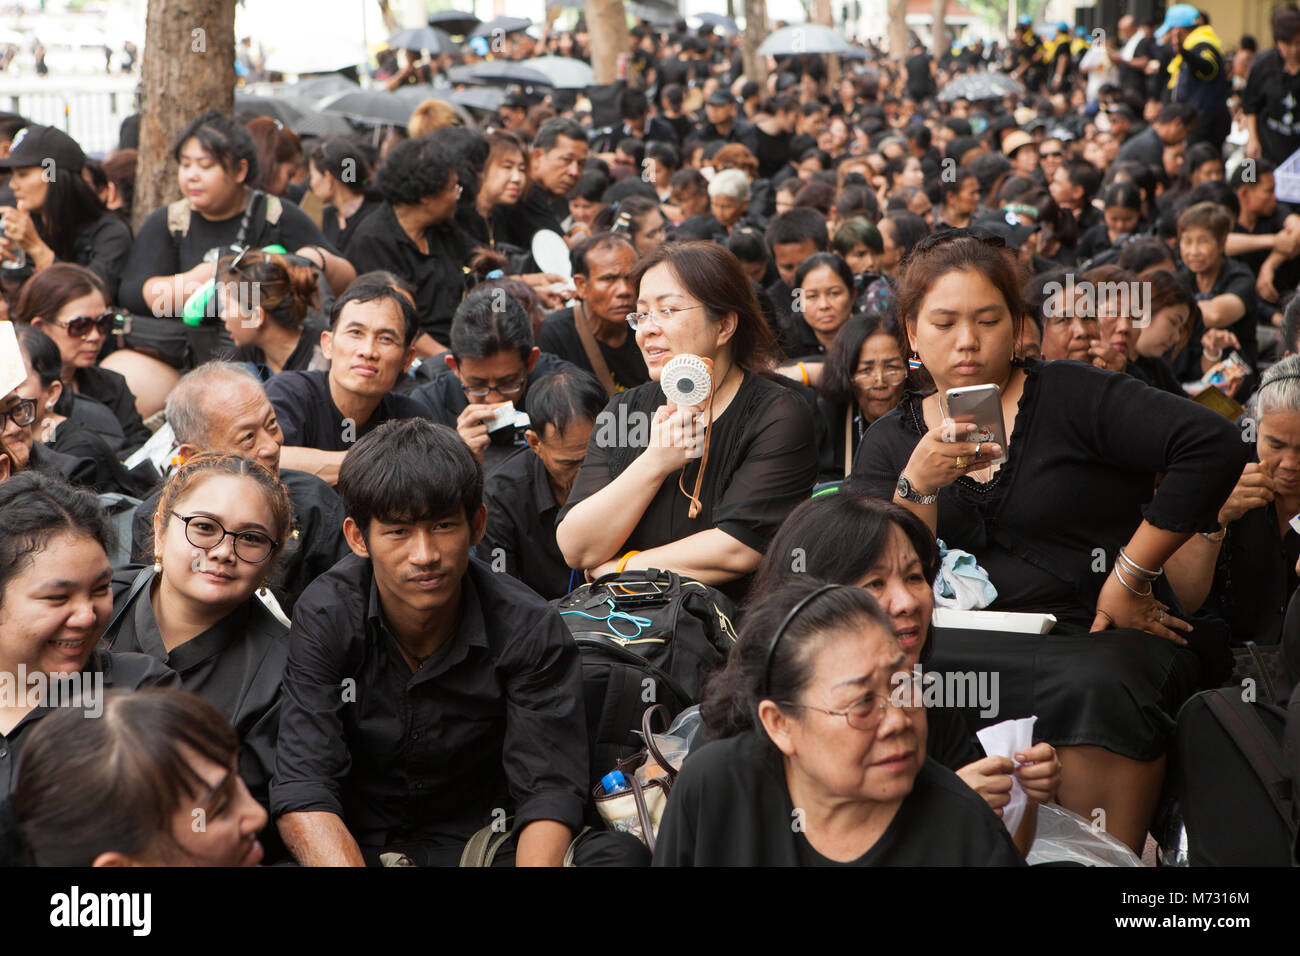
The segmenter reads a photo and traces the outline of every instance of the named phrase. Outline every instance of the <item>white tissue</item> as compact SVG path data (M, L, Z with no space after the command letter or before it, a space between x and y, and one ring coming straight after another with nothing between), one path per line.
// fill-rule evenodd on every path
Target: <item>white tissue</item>
M987 756L1004 756L1014 760L1014 755L1025 751L1033 745L1033 730L1037 717L1031 717L1009 720L980 729L976 734ZM1027 805L1027 798L1017 778L1013 775L1009 802L1002 810L1002 820L1012 837L1017 832Z

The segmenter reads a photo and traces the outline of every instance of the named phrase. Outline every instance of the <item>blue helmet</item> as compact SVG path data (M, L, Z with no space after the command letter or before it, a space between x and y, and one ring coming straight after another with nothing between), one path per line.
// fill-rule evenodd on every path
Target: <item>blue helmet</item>
M1033 21L1031 16L1023 14L1018 17L1018 24L1023 27L1031 26Z

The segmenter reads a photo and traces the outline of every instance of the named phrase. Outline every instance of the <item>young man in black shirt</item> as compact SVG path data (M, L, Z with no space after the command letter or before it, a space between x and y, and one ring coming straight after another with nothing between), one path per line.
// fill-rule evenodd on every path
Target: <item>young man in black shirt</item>
M428 866L455 865L471 835L490 825L504 833L512 816L513 835L496 859L524 865L559 865L582 820L589 773L579 653L558 613L522 584L469 556L485 529L481 471L461 439L446 427L418 420L387 423L361 441L344 464L339 482L347 515L344 533L354 553L308 588L295 610L270 807L288 848L303 865L373 865L396 858Z
M610 380L601 383L611 393L625 390L649 381L649 373L626 317L635 309L636 291L629 278L637 259L635 248L625 236L604 232L591 237L571 250L571 267L578 305L551 313L543 323L538 339L540 348L604 379L604 373L594 367L589 353L596 352L606 368Z
M422 405L431 420L456 429L487 474L524 444L521 430L511 424L488 430L499 406L510 401L518 411L523 409L525 396L535 379L570 364L533 346L531 321L520 303L501 289L478 289L468 295L457 310L452 329L452 347L445 357L446 367L430 382L412 391L411 398Z
M525 432L529 448L517 450L484 482L488 526L475 552L495 569L513 575L548 600L563 596L579 585L582 576L568 567L555 541L555 522L582 464L595 421L607 403L606 393L594 376L580 369L568 368L541 377L528 392L527 409L531 427Z
M825 219L813 209L800 207L773 217L767 228L765 236L779 278L765 290L772 301L778 318L778 326L774 330L783 349L788 351L794 341L791 330L798 331L794 326L794 292L792 286L799 264L810 255L829 249L829 238Z
M697 130L697 136L705 141L720 140L729 143L738 143L744 145L756 156L758 149L757 137L754 125L737 117L737 105L734 98L726 88L719 86L705 101L706 122L700 124Z
M586 130L574 119L562 117L554 117L543 122L533 142L529 160L529 181L532 187L523 202L518 203L509 211L507 219L510 234L506 241L525 249L530 248L534 234L541 230L549 230L563 235L562 220L568 216L568 197L585 168L589 153Z
M387 285L353 285L331 308L330 329L321 336L322 352L332 362L329 371L286 371L272 378L266 390L285 438L280 460L284 467L310 472L332 485L336 483L342 461L354 443L372 429L391 419L428 416L422 405L391 390L414 359L415 312L407 296Z
M1300 11L1289 5L1275 6L1272 16L1272 30L1275 47L1260 54L1253 61L1242 96L1242 106L1246 119L1249 136L1246 148L1247 157L1269 159L1276 167L1300 148Z
M1122 146L1117 156L1117 161L1125 162L1132 161L1141 162L1158 170L1163 166L1163 148L1185 141L1194 123L1195 111L1187 104L1170 102L1161 107L1154 121L1145 130L1130 137Z

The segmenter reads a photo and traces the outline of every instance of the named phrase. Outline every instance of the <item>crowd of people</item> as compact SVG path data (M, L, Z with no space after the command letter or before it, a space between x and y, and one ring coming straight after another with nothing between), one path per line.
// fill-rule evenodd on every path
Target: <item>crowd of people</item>
M582 96L517 90L479 127L433 100L384 138L301 138L270 118L201 112L172 144L181 198L130 224L135 150L92 160L60 129L0 120L0 310L16 330L0 410L0 674L74 678L106 690L99 719L30 695L0 696L0 858L35 865L456 865L485 826L504 835L493 865L1023 865L1034 844L1037 807L1059 804L1141 854L1162 801L1170 742L1184 701L1235 679L1233 648L1281 643L1300 558L1300 216L1277 199L1279 167L1300 148L1300 7L1276 7L1270 48L1225 45L1203 12L1180 3L1158 24L1126 16L1102 35L1022 21L1009 43L846 57L779 57L763 83L744 75L738 37L642 25L633 29L625 80ZM593 784L612 768L592 765L580 651L553 603L590 580L657 568L704 584L737 613L737 640L699 700L702 724L649 847L630 833L591 828ZM1031 746L987 754L971 712L899 698L897 676L989 672L1000 677L999 719L1037 717ZM1044 636L934 624L946 570L964 555L982 570L985 609L1054 616ZM707 399L673 405L664 369L685 355L706 371ZM949 411L952 390L991 386L1002 430ZM582 27L548 43L562 55L587 56ZM996 73L1011 91L976 95L962 83ZM1000 818L1015 794L1030 806L1013 831ZM413 62L392 84L424 76Z

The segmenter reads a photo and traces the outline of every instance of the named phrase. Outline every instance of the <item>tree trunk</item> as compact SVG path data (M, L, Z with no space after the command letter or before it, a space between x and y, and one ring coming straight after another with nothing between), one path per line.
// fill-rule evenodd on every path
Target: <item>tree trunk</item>
M176 138L196 115L210 108L229 113L233 110L235 46L234 19L236 0L149 0L141 78L141 122L132 221L136 231L150 211L180 196L176 178L176 164L170 153Z
M585 0L585 15L590 37L593 81L596 85L612 84L617 79L619 55L630 51L630 39L623 0Z
M399 20L395 14L391 11L389 0L377 0L380 9L382 21L389 34L396 32L402 28Z
M766 57L760 56L757 50L769 33L765 0L744 0L746 25L742 38L743 67L746 78L765 86L768 74Z
M932 55L937 64L948 45L946 38L945 17L947 0L932 0Z
M814 0L814 14L812 22L829 27L833 27L833 20L831 0ZM840 78L840 64L838 56L829 55L827 65L827 72L828 86L833 90Z
M891 58L900 63L905 59L910 51L908 46L909 32L906 22L907 0L889 0L889 49Z

